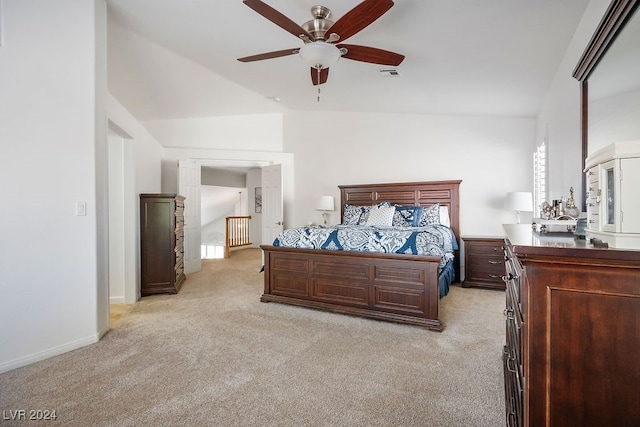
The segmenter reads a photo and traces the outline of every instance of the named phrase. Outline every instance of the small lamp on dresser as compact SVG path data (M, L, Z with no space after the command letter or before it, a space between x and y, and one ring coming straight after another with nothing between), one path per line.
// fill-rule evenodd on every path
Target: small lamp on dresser
M334 196L321 196L316 210L322 211L323 223L326 227L327 223L328 211L335 211L334 200Z
M533 202L532 200L533 196L531 192L508 192L506 196L505 203L505 210L515 211L516 219L516 223L519 224L520 222L520 212L533 212Z

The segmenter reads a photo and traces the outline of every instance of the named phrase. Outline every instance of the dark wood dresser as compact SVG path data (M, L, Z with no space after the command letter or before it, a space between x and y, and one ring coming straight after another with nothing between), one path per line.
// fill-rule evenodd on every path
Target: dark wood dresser
M184 234L183 226L184 220L184 197L174 194L140 194L140 208L141 224L140 228L141 242L141 296L162 293L177 293L185 279L184 268L184 250L183 246Z
M498 237L477 237L463 236L462 239L464 252L465 266L465 277L461 287L478 287L500 289L505 289L505 284L502 278L504 274L504 256L503 252L504 238Z
M506 303L506 345L503 349L507 426L640 426L640 250L597 249L587 242L560 233L538 234L528 225L505 225Z

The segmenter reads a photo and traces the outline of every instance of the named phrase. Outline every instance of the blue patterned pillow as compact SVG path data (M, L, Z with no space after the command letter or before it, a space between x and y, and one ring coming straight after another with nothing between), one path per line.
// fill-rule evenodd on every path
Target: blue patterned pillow
M365 225L367 221L369 214L369 213L373 206L360 206L361 212L361 214L360 218L358 222L359 225Z
M344 208L343 225L355 225L359 224L361 218L362 212L362 207L353 205L345 204Z
M438 202L428 207L423 208L423 210L419 220L418 226L436 225L440 225L440 206Z
M395 205L395 210L392 226L409 227L413 227L417 226L422 215L423 207L419 206L407 206Z

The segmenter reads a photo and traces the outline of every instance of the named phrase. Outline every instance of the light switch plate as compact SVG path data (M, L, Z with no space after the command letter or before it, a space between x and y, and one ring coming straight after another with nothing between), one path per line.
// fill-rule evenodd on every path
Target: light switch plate
M78 201L80 202L76 202L75 211L75 215L78 216L86 216L86 206L87 208L86 202L82 201Z

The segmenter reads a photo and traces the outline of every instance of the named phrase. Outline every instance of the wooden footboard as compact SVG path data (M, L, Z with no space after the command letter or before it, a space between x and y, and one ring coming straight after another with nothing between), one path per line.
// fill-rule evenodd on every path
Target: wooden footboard
M377 319L422 326L435 331L443 331L443 325L439 319L438 257L394 254L384 254L287 248L263 245L265 259L264 270L264 293L260 300L264 302L278 302Z

